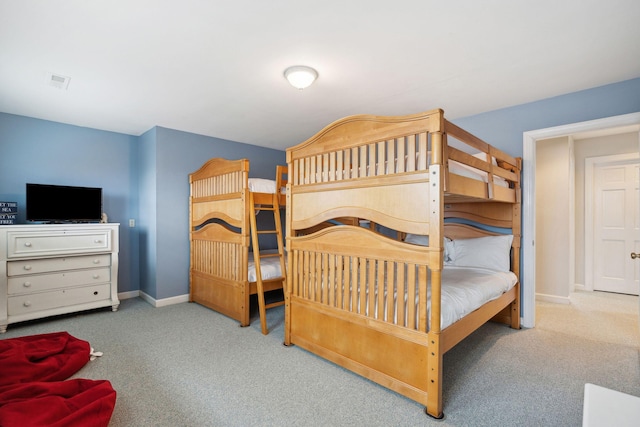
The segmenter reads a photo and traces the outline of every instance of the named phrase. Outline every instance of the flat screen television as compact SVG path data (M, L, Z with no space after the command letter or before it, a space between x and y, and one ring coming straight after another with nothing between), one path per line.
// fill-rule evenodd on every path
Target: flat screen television
M71 186L26 183L26 221L32 221L57 223L76 222L100 222L102 215L102 188Z

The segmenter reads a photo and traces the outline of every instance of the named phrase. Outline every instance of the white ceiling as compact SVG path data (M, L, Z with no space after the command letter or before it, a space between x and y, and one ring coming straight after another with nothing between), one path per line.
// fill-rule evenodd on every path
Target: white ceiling
M0 111L138 136L156 125L174 129L280 149L300 143L337 118L353 114L402 115L441 107L452 119L640 77L640 1L636 0L414 0L324 0L311 2L299 0L0 0ZM303 64L318 70L320 79L302 92L290 86L282 75L285 67ZM48 86L48 73L71 77L67 91Z

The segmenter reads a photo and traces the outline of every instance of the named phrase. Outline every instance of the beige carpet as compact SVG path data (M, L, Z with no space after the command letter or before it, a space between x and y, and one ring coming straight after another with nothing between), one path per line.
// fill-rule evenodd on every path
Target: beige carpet
M536 328L594 340L598 341L635 347L640 348L640 337L639 314L640 308L638 296L633 296L602 292L577 291L570 295L571 304L560 304L540 301L536 301Z

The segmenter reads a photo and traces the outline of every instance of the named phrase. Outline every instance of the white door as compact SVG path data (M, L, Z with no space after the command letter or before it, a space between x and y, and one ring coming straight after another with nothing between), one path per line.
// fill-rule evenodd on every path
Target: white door
M638 295L640 290L640 258L634 258L633 254L640 252L640 202L639 198L640 171L638 159L595 164L593 188L594 194L594 205L593 290Z

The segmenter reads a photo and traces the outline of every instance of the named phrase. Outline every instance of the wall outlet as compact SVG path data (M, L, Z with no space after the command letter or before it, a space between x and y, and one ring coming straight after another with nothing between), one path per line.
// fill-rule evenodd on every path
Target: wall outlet
M129 227L131 228L135 227L135 219L129 219Z

